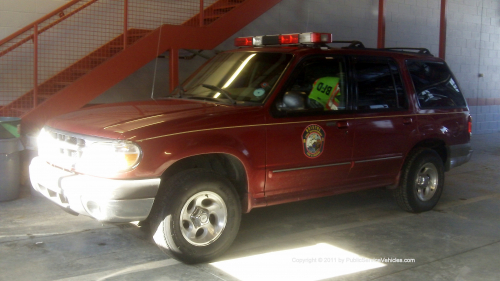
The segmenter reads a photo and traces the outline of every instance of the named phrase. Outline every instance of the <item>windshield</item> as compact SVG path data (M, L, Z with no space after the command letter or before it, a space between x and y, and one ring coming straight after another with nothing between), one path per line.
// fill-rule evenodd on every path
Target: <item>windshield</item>
M272 53L259 53L238 52L234 53L223 53L216 56L180 87L179 87L171 94L184 98L188 98L228 102L235 104L248 102L261 104L265 99L285 69L292 57L290 54Z

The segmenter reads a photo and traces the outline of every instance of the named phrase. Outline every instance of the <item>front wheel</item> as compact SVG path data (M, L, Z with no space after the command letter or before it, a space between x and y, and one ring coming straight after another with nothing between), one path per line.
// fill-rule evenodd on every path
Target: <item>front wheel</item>
M400 207L406 211L418 213L431 210L438 202L443 190L444 182L444 167L442 159L434 150L428 149L419 149L414 151L408 156L408 160L403 167L399 186L394 192L394 196Z
M225 178L209 170L201 169L192 169L180 173L174 176L166 182L165 187L167 189L159 199L161 205L157 210L151 225L154 241L164 252L186 263L195 263L209 261L220 255L227 250L235 238L239 228L241 217L241 207L236 193L231 183Z

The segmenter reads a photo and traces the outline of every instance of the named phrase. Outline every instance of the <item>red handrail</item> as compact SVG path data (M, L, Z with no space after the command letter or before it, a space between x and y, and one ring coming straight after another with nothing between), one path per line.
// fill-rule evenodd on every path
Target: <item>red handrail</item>
M5 38L0 41L0 57L6 65L8 64L17 69L24 69L28 70L28 75L23 75L30 80L23 83L19 83L20 79L14 79L19 86L20 91L24 91L25 95L10 94L15 92L13 91L3 90L15 98L11 100L5 98L0 101L7 102L7 107L3 103L0 107L4 109L8 107L9 112L17 112L7 114L17 114L20 112L25 112L28 107L35 108L40 104L39 97L43 100L48 98L52 94L48 94L48 89L55 90L65 86L68 81L63 77L61 81L51 82L55 85L44 83L48 81L41 71L48 69L47 63L41 56L40 52L50 53L50 49L46 45L40 46L41 34L49 30L71 17L76 18L75 16L87 8L100 0L72 0L67 3ZM120 44L123 50L128 49L130 31L129 30L130 26L136 24L137 18L134 12L142 1L121 0L119 4L123 4L123 18L115 15L115 19L123 20L122 24L123 33ZM191 25L198 25L202 27L206 25L206 19L217 5L231 3L231 0L191 0L186 1L195 12L199 6L198 22L193 20L197 17L192 15L192 19L187 21ZM22 66L15 65L13 59L26 53L27 50L30 54L32 65L28 63ZM172 73L173 86L177 84L178 77L176 77L177 73ZM176 62L172 60L171 68L177 68ZM177 50L170 50L175 58L177 56ZM30 92L26 88L33 82L33 87ZM17 101L19 105L23 103L23 107L13 107ZM48 32L47 38L54 37L52 33ZM138 38L133 33L131 38ZM51 66L59 64L51 62ZM187 23L179 22L180 26ZM14 54L11 56L4 56L7 54ZM72 77L75 75L64 74ZM235 1L235 3L239 3L243 1ZM106 54L111 51L105 50ZM56 70L61 74L60 69ZM29 58L25 60L29 63ZM52 69L47 71L51 73ZM208 8L204 7L208 4ZM100 60L100 56L96 56Z
M93 0L78 8L50 24L46 26L39 30L38 31L38 35L44 32L63 21L80 11L84 9L99 0ZM27 42L34 39L34 35L30 35L15 44L0 53L0 57ZM38 20L31 26L27 26L19 31L13 34L17 36L12 37L12 35L5 39L11 38L10 40L18 36L35 26L37 26L44 21ZM51 17L44 16L42 19L46 20ZM0 46L5 43L3 39ZM55 16L53 11L51 16ZM62 12L59 8L57 11ZM79 0L75 2L79 2L83 0Z
M30 24L14 33L1 40L0 41L0 46L4 44L22 34L30 29L35 25L37 25L52 17L53 16L58 14L68 8L81 1L83 0L73 0L57 9L43 17Z

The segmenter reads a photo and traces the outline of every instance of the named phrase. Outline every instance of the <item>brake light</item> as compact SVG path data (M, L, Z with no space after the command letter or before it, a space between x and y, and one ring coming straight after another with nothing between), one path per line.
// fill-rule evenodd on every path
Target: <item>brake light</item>
M253 46L253 37L240 37L235 39L235 46L239 47L248 46Z
M468 121L468 133L471 134L472 132L472 118L469 114Z

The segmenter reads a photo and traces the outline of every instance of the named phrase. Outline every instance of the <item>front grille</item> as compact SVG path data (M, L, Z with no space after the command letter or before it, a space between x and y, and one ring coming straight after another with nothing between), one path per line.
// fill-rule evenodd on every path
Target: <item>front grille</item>
M45 126L45 135L42 141L38 145L39 155L49 163L62 168L70 170L73 170L76 163L80 159L85 148L88 144L85 137L57 130Z
M49 132L49 133L57 144L58 148L58 152L65 157L76 159L81 158L82 150L85 146L85 141L83 138L79 138L62 133L56 132Z

